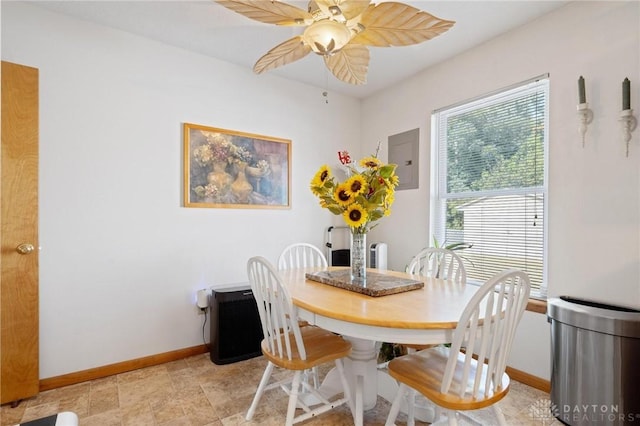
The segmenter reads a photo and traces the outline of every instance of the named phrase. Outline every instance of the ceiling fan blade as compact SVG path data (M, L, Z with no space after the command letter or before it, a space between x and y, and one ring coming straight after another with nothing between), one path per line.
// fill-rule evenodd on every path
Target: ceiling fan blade
M274 47L257 61L253 68L255 73L260 74L264 72L298 60L304 57L311 52L311 48L302 42L302 36L296 36Z
M330 56L324 56L326 67L332 72L334 76L340 80L350 84L359 85L365 84L366 80L370 56L368 48L362 45L354 45L349 43L339 51Z
M229 9L242 15L260 22L279 25L306 25L313 22L313 17L309 12L294 6L275 0L214 0L219 4Z
M356 17L366 10L370 3L370 0L314 0L315 2L322 11L329 16L335 16L335 14L331 12L330 8L337 6L345 20L350 20Z
M361 44L382 47L411 45L423 42L444 33L454 25L455 21L444 20L406 4L394 2L385 2L377 5L371 5L361 16L360 23L365 29L354 37L350 43Z

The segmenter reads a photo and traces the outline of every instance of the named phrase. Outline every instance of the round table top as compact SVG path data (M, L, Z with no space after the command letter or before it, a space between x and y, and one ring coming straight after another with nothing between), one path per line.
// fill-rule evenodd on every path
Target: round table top
M419 280L424 282L424 287L390 295L374 297L304 278L306 273L326 269L324 268L304 268L279 271L295 305L312 313L336 320L371 326L399 329L454 329L467 304L477 290L477 286L466 284L458 284L448 281L399 272L374 269L368 271L386 275ZM331 270L340 269L332 266Z

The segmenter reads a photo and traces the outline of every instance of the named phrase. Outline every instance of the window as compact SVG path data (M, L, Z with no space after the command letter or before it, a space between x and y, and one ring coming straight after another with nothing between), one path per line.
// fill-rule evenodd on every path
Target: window
M432 206L433 236L440 246L461 243L472 246L456 252L464 259L469 282L483 282L495 274L507 268L517 268L525 271L531 279L533 297L546 295L545 227L548 110L548 77L544 76L502 91L434 112L432 118L434 147L433 164L435 173Z

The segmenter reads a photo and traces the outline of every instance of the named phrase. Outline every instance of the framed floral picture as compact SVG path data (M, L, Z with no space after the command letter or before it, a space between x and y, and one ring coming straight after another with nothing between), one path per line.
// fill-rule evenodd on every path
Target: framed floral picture
M283 209L290 208L291 140L252 134L187 123L183 124L184 149L184 207L227 208L256 208Z

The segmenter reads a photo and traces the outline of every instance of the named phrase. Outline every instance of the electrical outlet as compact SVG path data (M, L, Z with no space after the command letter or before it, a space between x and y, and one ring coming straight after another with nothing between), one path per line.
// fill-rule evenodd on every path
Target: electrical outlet
M199 309L204 309L208 308L209 304L208 297L208 292L206 289L202 289L197 291L197 299L196 303Z

